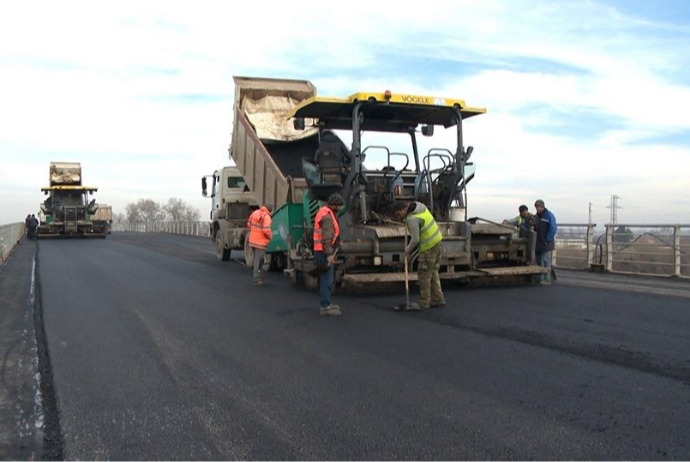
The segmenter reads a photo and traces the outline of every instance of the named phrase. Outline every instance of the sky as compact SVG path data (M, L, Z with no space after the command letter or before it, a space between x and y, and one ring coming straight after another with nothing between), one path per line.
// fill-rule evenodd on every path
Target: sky
M323 96L344 96L363 91L410 93L461 99L488 112L464 123L465 145L472 145L476 174L468 188L468 215L495 220L516 216L518 207L542 198L560 223L587 223L589 219L601 227L610 221L612 195L619 196L618 222L630 224L690 224L690 60L690 3L678 1L452 1L430 0L420 4L352 0L346 4L303 2L157 1L65 2L3 2L0 8L0 224L22 221L27 213L38 213L51 161L81 162L84 184L98 187L97 202L111 204L115 213L124 213L126 205L147 198L163 204L171 197L181 198L208 217L211 201L201 196L201 177L231 162L227 155L232 130L233 76L309 79Z

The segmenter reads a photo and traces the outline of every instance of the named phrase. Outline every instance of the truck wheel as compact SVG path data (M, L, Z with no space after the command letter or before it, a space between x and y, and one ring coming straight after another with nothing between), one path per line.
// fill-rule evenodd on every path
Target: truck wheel
M215 240L216 253L218 260L223 261L228 261L230 258L231 249L225 248L224 243L222 238L222 234L219 229L216 233Z

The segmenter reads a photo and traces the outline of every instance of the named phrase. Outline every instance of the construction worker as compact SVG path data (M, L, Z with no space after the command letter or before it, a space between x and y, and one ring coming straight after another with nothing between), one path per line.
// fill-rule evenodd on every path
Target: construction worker
M525 205L519 205L519 215L513 219L503 220L502 224L507 225L511 225L517 227L519 231L519 237L521 238L526 237L528 230L537 231L539 223L539 219L529 212L529 208Z
M266 248L272 236L271 229L272 218L271 217L272 204L267 203L250 214L247 224L249 232L249 244L253 251L253 281L255 285L265 285L263 274L262 265Z
M544 200L538 199L534 203L537 213L536 218L539 219L539 225L537 237L536 249L535 253L538 265L547 268L547 272L538 276L537 281L543 285L550 285L553 279L552 272L552 252L555 248L555 238L557 231L557 226L556 219L553 213L546 208Z
M28 214L26 218L25 219L25 228L27 240L31 240L32 239L31 228L32 221L31 214Z
M319 285L320 301L320 316L338 316L342 314L339 306L331 304L331 290L334 279L334 269L336 245L340 234L337 214L343 206L344 202L342 196L337 193L333 193L329 198L326 205L322 206L318 211L314 220L314 247L315 257L318 265L323 266L327 266L327 270L320 275Z
M424 204L417 202L405 202L399 201L394 203L393 208L394 215L398 220L405 221L410 240L405 250L405 258L409 259L415 248L419 246L418 271L418 280L420 288L420 304L412 304L405 308L409 310L418 310L433 307L442 307L446 305L440 282L439 272L442 249L442 234L431 213Z
M37 229L39 225L39 221L35 216L35 214L32 214L30 219L29 228L29 233L30 239L35 240L37 239Z

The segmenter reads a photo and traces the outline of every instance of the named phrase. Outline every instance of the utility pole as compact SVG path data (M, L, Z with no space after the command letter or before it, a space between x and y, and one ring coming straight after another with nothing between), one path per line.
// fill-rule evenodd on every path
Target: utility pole
M618 205L618 200L619 200L623 199L615 194L611 196L611 205L606 207L611 209L610 220L610 224L614 224L613 225L617 224L617 210L623 208Z
M590 227L592 224L592 204L593 203L589 202L589 206L588 223Z

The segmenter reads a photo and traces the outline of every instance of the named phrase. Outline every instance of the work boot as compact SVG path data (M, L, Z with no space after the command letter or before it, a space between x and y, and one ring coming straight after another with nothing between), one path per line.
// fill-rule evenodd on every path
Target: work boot
M255 286L261 286L265 285L265 283L263 279L255 279L253 282Z
M445 301L441 301L439 302L435 302L430 305L431 308L439 308L447 306Z
M339 308L335 305L330 305L329 307L320 309L320 316L340 316L342 313Z
M407 311L420 311L423 307L416 303L412 303L405 306L404 310Z

